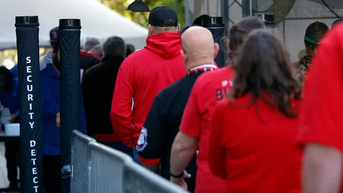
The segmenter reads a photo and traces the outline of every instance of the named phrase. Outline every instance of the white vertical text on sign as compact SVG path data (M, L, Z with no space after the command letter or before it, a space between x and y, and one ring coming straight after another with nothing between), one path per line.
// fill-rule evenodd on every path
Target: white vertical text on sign
M32 69L31 71L32 65L31 60L31 56L27 56L26 59L26 70L27 78L26 76L28 94L27 95L27 99L29 107L29 113L28 111L29 120L28 124L29 124L31 129L34 129L34 116L33 105L34 97L33 92L32 73ZM30 147L30 153L32 164L32 168L31 172L32 172L34 187L33 185L34 192L38 192L38 176L36 162L36 140L34 139L30 139L29 143Z

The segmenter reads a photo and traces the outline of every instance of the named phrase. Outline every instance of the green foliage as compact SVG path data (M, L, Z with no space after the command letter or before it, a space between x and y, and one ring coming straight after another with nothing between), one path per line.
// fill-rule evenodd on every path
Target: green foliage
M100 2L118 13L135 22L140 25L144 26L148 21L148 17L149 13L134 13L127 10L126 10L129 5L134 0L100 0ZM185 1L183 0L143 0L150 8L151 9L157 6L164 5L172 7L177 13L179 18L179 23L181 24L181 28L185 26Z

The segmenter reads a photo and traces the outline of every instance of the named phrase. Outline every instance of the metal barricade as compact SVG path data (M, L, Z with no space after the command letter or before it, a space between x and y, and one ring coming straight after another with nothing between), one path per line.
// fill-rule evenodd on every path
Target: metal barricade
M72 173L71 178L71 192L74 193L89 193L90 171L90 154L89 150L88 145L91 142L95 142L95 140L89 136L85 135L80 132L74 129L72 137L71 160Z
M184 190L180 187L171 183L141 166L133 162L126 162L125 168L124 179L124 193L186 193L188 192Z
M119 193L123 193L123 180L125 164L127 162L133 162L131 157L119 151L113 149L101 144L92 142L89 146L91 154L91 166L90 189L90 193L112 193L110 192Z
M143 167L135 163L131 157L119 151L98 143L92 138L85 135L78 131L74 130L72 138L71 165L72 165L71 186L71 193L153 193L188 193L180 187L171 183Z

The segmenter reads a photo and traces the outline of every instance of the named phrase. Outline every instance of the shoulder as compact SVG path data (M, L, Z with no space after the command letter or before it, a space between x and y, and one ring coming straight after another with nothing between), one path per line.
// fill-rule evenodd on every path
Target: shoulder
M45 78L46 77L50 74L49 71L50 71L49 68L50 64L49 64L45 67L47 68L42 69L40 72L40 76Z
M91 67L85 72L84 76L93 76L91 75L96 74L100 69L101 71L101 64L103 63L99 62L101 63L98 63L95 65Z
M231 66L229 67L230 66L222 68L210 72L206 72L199 76L199 77L196 82L195 86L201 86L205 85L209 86L213 86L212 82L213 83L220 83L226 80L227 81L231 81L233 77L233 71Z
M51 65L53 64L47 64L46 68L44 68L44 69L40 71L40 77L42 81L41 82L48 80L46 79L51 79L53 75L53 73L55 70L53 66Z
M184 76L183 78L182 78L170 85L164 88L157 96L157 97L161 99L168 98L172 98L170 97L178 93L178 91L183 85L185 78Z
M124 61L129 62L131 61L142 60L142 58L146 58L147 57L146 55L148 51L144 48L143 49L136 51L131 54L127 57L126 57Z

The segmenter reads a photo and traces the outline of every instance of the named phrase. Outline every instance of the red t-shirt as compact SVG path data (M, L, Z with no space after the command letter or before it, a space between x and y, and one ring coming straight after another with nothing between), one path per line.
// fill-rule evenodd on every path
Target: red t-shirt
M211 134L209 144L209 162L211 170L214 174L226 180L226 192L235 193L297 193L301 192L301 161L302 151L296 147L296 140L298 132L298 118L289 119L283 114L260 99L257 100L258 115L251 94L249 94L245 96L237 99L234 102L230 101L218 105L214 113L213 118ZM294 101L294 110L298 113L299 101Z
M197 165L198 167L196 181L196 193L218 193L225 192L225 181L211 174L208 162L208 143L210 131L212 114L215 107L219 101L223 101L225 98L227 90L231 87L231 81L234 76L233 68L229 66L214 71L205 73L199 77L194 85L184 112L180 127L180 131L190 136L199 137L199 152L197 156Z
M341 24L331 30L325 38L324 38L319 46L315 56L312 61L311 67L308 73L308 77L305 83L304 94L304 98L302 104L303 111L300 117L300 144L312 143L316 143L336 148L343 152L343 123L342 119L343 115L343 45L342 37L343 31L343 25ZM343 193L343 188L341 188L341 192Z

